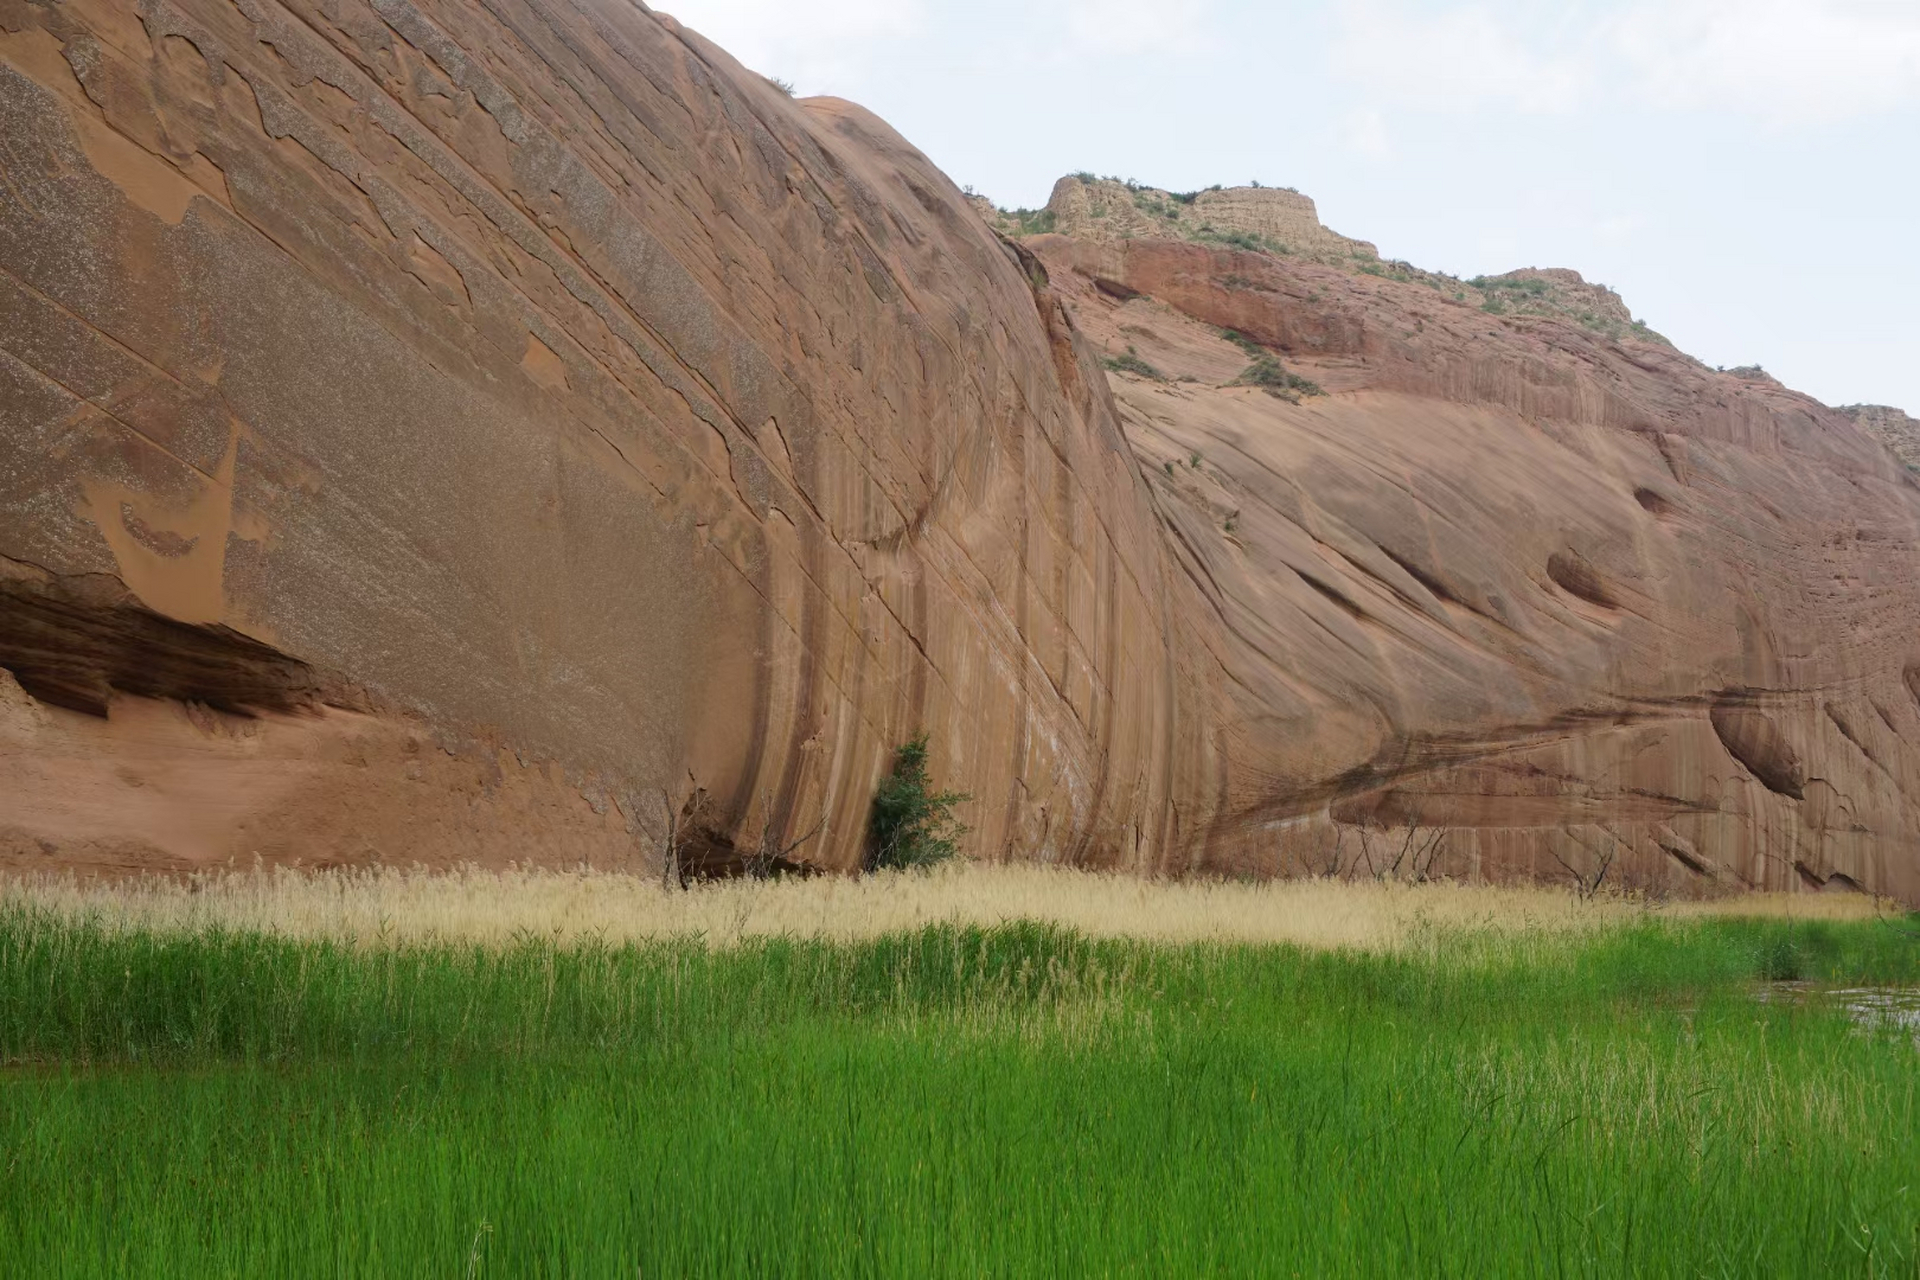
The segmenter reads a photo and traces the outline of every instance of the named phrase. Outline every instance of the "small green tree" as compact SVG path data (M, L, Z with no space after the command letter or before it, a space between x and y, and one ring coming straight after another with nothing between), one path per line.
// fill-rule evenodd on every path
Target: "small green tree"
M897 750L892 771L881 783L874 797L870 823L867 869L927 869L955 857L958 851L957 841L968 829L951 815L954 807L972 798L966 793L932 790L927 767L927 734L921 733Z

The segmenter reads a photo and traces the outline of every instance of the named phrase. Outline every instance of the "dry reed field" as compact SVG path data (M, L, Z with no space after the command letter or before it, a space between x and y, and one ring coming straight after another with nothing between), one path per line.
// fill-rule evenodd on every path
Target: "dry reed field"
M502 945L529 940L621 943L693 938L715 947L770 937L855 942L934 925L988 926L1021 920L1059 925L1091 938L1124 938L1164 944L1222 943L1389 950L1456 934L1577 934L1650 917L1679 920L1721 916L1837 921L1872 919L1892 907L1855 894L1766 894L1664 904L1621 895L1584 900L1569 891L1542 887L1327 880L1160 881L1039 866L954 863L930 872L890 872L870 876L725 880L667 889L656 878L598 871L240 870L188 877L155 877L110 881L48 875L0 881L0 906L31 908L115 930L178 932L213 928L366 944L433 941Z

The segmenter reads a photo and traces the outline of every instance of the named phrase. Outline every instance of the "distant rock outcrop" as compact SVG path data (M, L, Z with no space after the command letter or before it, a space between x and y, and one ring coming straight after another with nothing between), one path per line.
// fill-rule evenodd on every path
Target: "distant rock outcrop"
M1875 405L1851 405L1840 410L1882 442L1911 469L1920 471L1920 422L1898 408Z
M1005 210L978 194L968 201L997 232L1013 237L1055 233L1098 244L1141 239L1172 239L1330 265L1359 274L1424 285L1453 300L1497 314L1535 315L1563 319L1618 340L1668 341L1633 316L1617 293L1566 268L1528 268L1470 280L1426 270L1400 260L1382 260L1373 244L1339 235L1321 224L1313 200L1290 189L1265 187L1210 188L1181 195L1130 181L1079 174L1060 178L1042 210Z
M1339 262L1375 260L1378 256L1374 245L1340 235L1322 226L1313 200L1293 190L1264 187L1212 188L1192 193L1178 194L1119 180L1069 174L1056 183L1046 209L1052 232L1098 242L1143 237L1167 237L1263 248L1313 259Z
M859 865L873 790L897 745L926 729L939 785L967 792L971 853L1164 873L1596 877L1665 892L1860 886L1920 897L1920 486L1859 422L1767 380L1713 372L1643 333L1612 294L1552 270L1466 283L1387 261L1323 227L1305 197L1264 188L1191 195L1071 179L1043 214L981 209L873 115L834 99L795 100L671 20L616 0L481 6L472 0L0 1L0 843L0 866L160 871L243 863L590 863L662 870L668 830L702 866L734 867L765 847L815 867Z
M1619 294L1604 285L1587 282L1579 272L1563 268L1526 268L1495 276L1476 277L1453 291L1455 301L1472 303L1493 314L1531 315L1561 319L1619 341L1645 341L1666 344L1668 340L1634 317Z

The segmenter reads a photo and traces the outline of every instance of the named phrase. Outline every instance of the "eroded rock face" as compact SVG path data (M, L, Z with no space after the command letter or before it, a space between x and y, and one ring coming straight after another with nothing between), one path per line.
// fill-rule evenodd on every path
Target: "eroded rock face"
M833 99L797 104L693 34L624 1L489 8L463 0L0 3L0 417L0 552L56 595L89 576L115 581L152 617L284 656L286 666L358 689L357 706L219 703L198 720L135 705L166 689L101 663L43 715L9 720L0 824L22 866L84 842L88 864L178 866L245 860L548 860L655 860L668 806L734 840L813 838L801 855L843 868L859 859L870 792L895 746L925 725L943 781L974 793L967 814L980 853L1158 865L1204 822L1207 692L1171 597L1159 532L1103 383L1056 302L919 154L868 113ZM22 627L4 663L45 693L47 634ZM69 615L75 639L149 624L99 612ZM261 832L262 815L319 809L304 838ZM230 743L285 764L270 785L235 765ZM218 790L252 792L222 820L201 803ZM159 781L145 759L177 761Z
M774 845L822 867L858 863L871 791L895 746L925 727L941 784L971 792L972 852L1153 871L1359 872L1408 847L1427 874L1622 878L1686 891L1853 883L1912 895L1919 887L1920 487L1855 423L1773 383L1721 376L1621 325L1483 311L1413 275L1152 237L999 239L947 180L879 120L838 100L793 101L673 21L609 0L480 6L468 0L0 1L0 606L0 864L169 870L241 862L582 862L658 869L669 811L710 851ZM1246 386L1253 345L1321 388ZM1165 381L1098 366L1126 352Z
M1028 240L1093 341L1159 374L1113 373L1123 418L1188 575L1221 619L1226 786L1203 856L1217 865L1344 871L1390 844L1378 830L1445 829L1438 867L1457 874L1593 877L1674 890L1864 885L1911 895L1919 884L1920 707L1911 692L1920 637L1920 485L1853 421L1769 380L1713 372L1657 341L1615 340L1582 324L1478 310L1424 287L1274 256L1145 239L1106 244L1043 236ZM1326 396L1238 385L1253 357L1221 331L1252 337Z

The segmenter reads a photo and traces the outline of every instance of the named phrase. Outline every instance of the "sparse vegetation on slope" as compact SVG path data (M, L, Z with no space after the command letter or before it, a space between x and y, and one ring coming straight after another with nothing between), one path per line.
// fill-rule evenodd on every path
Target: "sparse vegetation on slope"
M1487 293L1491 296L1504 292L1515 293L1537 298L1546 297L1549 291L1548 281L1540 278L1510 279L1479 276L1468 282L1475 288Z
M1477 276L1463 283L1446 276L1435 287L1446 293L1448 284L1463 284L1481 293L1480 309L1494 315L1528 315L1567 321L1616 341L1637 340L1669 345L1664 337L1630 315L1621 299L1607 286L1588 283L1573 271L1525 271L1499 276ZM1455 291L1455 301L1468 301L1466 293Z
M1011 223L1010 234L1021 236L1052 233L1055 229L1056 217L1053 211L1045 208L1037 209L1020 208L1001 212Z
M1121 355L1109 355L1102 358L1103 366L1109 371L1130 373L1158 381L1167 381L1165 375L1155 367L1140 357L1131 348Z
M1278 359L1263 354L1255 359L1237 381L1239 385L1256 386L1278 397L1297 403L1300 397L1325 394L1321 387L1311 380L1286 370Z
M1290 252L1285 245L1269 237L1256 233L1231 230L1221 231L1204 224L1195 231L1193 238L1205 242L1249 252L1285 256Z

